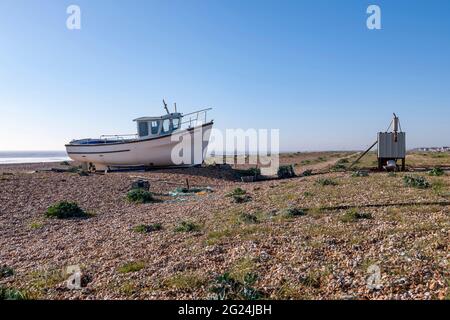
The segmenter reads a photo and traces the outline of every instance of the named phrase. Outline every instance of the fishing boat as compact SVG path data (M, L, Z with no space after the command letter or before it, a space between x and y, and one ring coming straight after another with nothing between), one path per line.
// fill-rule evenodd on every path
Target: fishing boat
M141 117L133 120L137 125L137 134L104 135L97 139L92 138L73 140L65 145L68 156L74 161L82 163L83 167L91 171L105 171L123 168L138 167L152 168L178 166L193 166L202 164L205 157L214 120L207 120L207 112L213 108L203 109L186 114L178 113L174 103L175 112L169 112L167 105L163 99L166 115L154 117ZM179 156L181 148L182 157Z

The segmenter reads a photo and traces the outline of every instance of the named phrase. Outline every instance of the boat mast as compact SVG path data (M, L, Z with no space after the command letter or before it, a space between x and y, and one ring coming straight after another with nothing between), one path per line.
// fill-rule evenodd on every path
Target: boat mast
M169 109L168 111L167 105L164 99L163 100L164 107L168 115L169 113L170 115Z

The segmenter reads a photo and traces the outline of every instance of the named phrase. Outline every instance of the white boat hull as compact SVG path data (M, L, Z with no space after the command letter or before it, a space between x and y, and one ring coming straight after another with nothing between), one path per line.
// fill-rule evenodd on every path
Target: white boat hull
M139 139L120 142L91 144L69 144L65 146L69 157L75 161L94 165L96 170L104 170L110 167L121 167L140 166L153 167L176 166L187 166L198 165L202 163L206 155L208 144L213 123L211 122L197 127L183 130L164 136L139 140ZM180 136L183 141L188 141L191 149L190 157L184 158L181 164L180 159L173 155L173 149L179 147ZM194 151L194 147L197 151L196 155ZM186 143L182 145L186 148ZM197 153L201 151L201 156Z

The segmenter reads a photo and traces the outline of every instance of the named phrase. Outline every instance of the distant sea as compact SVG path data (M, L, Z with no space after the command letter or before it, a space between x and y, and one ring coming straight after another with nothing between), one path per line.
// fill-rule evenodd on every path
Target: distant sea
M70 160L67 155L66 151L0 151L0 164L16 164L31 163L54 162L58 162Z

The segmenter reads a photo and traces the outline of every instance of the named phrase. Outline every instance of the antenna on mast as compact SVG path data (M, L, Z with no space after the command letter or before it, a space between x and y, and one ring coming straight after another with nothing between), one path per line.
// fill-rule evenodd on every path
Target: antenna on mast
M167 107L167 104L163 98L163 101L164 107L168 115L169 113L170 115L170 113Z
M400 123L399 119L395 113L393 113L394 119L393 117L392 123L393 123L394 141L397 142L398 140L398 135ZM401 132L401 129L400 130Z

